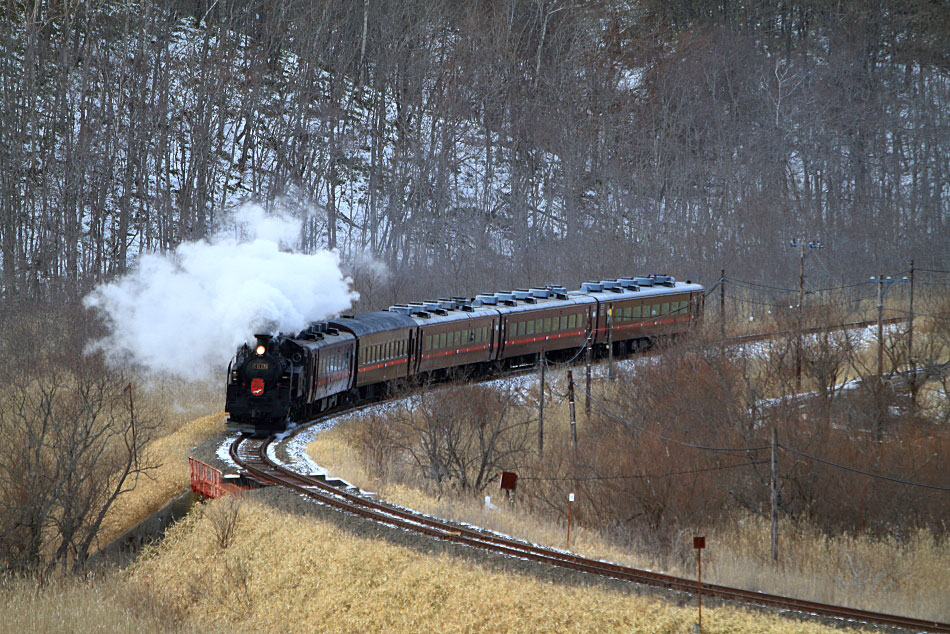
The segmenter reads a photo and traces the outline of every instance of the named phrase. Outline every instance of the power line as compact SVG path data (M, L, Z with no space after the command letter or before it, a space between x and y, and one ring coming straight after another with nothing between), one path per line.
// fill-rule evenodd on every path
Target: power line
M617 476L554 477L530 476L525 476L520 479L524 480L547 481L570 481L572 482L585 481L623 480L644 479L657 479L679 475L684 475L716 471L761 464L767 464L769 460L759 460L712 467L670 472L659 474L641 474Z
M950 487L944 487L909 481L873 473L837 463L779 444L777 444L778 447L809 459L845 470L863 475L906 485L932 489L943 491L950 491Z
M725 280L735 283L740 284L764 288L778 291L794 293L799 292L795 289L791 289L769 285L757 282L748 281L726 276Z
M610 418L671 443L699 450L719 452L745 452L769 450L771 446L735 448L712 447L690 443L667 437L636 425L612 412L603 405L599 400L592 396L591 400ZM909 481L865 471L818 457L777 443L778 447L806 458L845 470L867 476L910 486L914 486L943 491L950 491L950 487L944 487Z
M642 432L655 436L667 442L699 450L719 452L744 452L768 450L772 447L769 445L757 447L737 447L733 448L721 447L713 447L695 444L670 438L658 433L639 426L614 413L597 399L592 395L591 400L606 415L617 422L627 425Z

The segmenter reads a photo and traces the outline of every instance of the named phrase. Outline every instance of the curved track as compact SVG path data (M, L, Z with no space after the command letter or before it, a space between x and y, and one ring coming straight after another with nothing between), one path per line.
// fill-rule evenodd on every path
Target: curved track
M509 538L484 530L441 520L369 498L328 482L322 477L297 473L268 458L268 448L275 438L258 439L241 436L230 447L231 458L249 473L260 480L289 488L325 504L368 519L435 538L505 555L617 579L684 592L695 593L698 585L694 580L603 562ZM870 624L918 631L950 633L950 624L872 612L767 594L708 583L702 583L703 595L721 599L849 621L855 624Z

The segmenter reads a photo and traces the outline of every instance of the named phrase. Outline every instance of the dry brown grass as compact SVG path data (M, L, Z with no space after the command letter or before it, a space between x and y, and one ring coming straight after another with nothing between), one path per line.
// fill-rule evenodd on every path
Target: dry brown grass
M0 579L0 634L21 634L28 632L39 634L64 634L100 632L104 633L185 632L196 631L179 624L176 611L129 587L124 575L113 573L100 578L86 579L72 577L46 584L39 584L31 579Z
M387 538L357 534L335 522L311 519L293 494L272 490L252 493L242 508L243 518L228 549L215 546L213 526L207 512L196 512L174 527L163 542L153 548L134 567L129 581L144 590L160 591L166 601L184 607L186 619L197 627L271 632L482 632L584 632L605 631L679 633L690 631L696 608L676 606L668 599L630 594L622 584L554 580L544 568L539 576L528 573L517 560L483 559L471 553L433 545L428 556L409 543L414 537L385 529L376 529ZM704 608L704 632L831 632L831 628L729 606Z
M159 509L189 486L189 472L188 459L191 449L222 430L224 413L220 412L181 424L174 431L153 441L147 449L153 463L161 465L139 478L134 490L118 498L110 510L99 537L99 545L105 545L146 517Z
M782 523L779 565L770 561L768 524L752 514L735 514L701 530L707 537L709 548L704 559L704 576L719 583L838 604L950 621L950 606L945 589L950 587L950 539L936 540L928 530L918 530L901 540L864 535L839 535L832 538L808 524ZM438 496L420 480L417 487L379 478L358 450L360 417L342 420L336 427L321 434L307 449L314 460L332 473L367 490L377 491L381 498L437 516L460 520L540 543L563 547L567 531L563 521L529 514L522 505L501 503L500 491L489 491L500 510L485 510L482 500L451 495ZM685 529L670 538L674 545L672 553L658 553L648 539L619 546L612 535L574 526L571 549L581 554L638 567L665 570L674 574L693 575L692 530ZM550 403L546 410L550 451L567 441L566 406ZM565 390L554 374L554 391ZM582 399L578 402L578 416L583 424Z

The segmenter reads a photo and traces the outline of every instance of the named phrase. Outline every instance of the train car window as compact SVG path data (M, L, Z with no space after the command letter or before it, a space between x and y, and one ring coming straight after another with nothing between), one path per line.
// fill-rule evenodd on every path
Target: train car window
M658 314L659 306L660 305L651 305L651 316L655 316Z
M575 314L571 314L568 318L568 327L572 329L576 327L576 316Z
M530 335L534 334L534 327L535 323L532 319L531 321L526 322L526 335Z
M566 315L562 315L560 319L560 329L565 331L568 327L568 316Z
M482 340L482 328L478 328L474 330L475 338L476 343L480 343Z
M543 327L543 319L539 318L535 320L535 331L538 335L539 334L544 332Z
M545 318L544 321L544 332L550 332L551 330L551 318Z
M635 320L636 319L641 317L641 306L634 306L632 310L632 316Z
M670 311L670 303L663 303L661 309L661 314L664 315L669 313Z
M628 306L624 308L623 312L623 316L625 321L629 321L632 317L632 308Z
M486 343L489 342L489 336L488 334L489 328L486 326L482 328L482 341Z
M439 334L439 342L438 347L441 348L447 347L446 346L447 333L443 332Z

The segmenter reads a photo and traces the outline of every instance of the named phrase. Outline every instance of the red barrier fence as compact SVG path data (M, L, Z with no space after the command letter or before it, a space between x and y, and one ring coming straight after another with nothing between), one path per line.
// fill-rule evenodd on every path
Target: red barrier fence
M223 481L222 474L220 470L193 458L189 458L191 485L192 491L208 499L215 499L227 494L239 494L244 490L240 487Z

